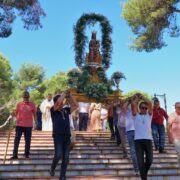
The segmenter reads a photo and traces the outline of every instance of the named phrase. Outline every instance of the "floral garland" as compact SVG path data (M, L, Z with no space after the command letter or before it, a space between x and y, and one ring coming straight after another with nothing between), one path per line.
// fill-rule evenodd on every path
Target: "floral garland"
M89 72L90 72L90 67L86 66L84 66L80 71L77 69L72 69L68 74L69 80L68 82L70 87L72 88L76 88L79 93L83 93L88 96L87 97L96 99L97 101L101 101L108 96L108 94L114 93L113 92L111 88L112 85L110 80L108 80L103 69L104 68L99 68L98 71L98 75L101 80L101 83L94 83L90 82L90 78L91 76Z
M92 13L90 14L83 14L74 27L74 32L75 36L74 41L75 61L77 66L81 68L85 63L85 49L87 41L87 36L85 36L85 27L88 25L93 25L97 22L99 22L101 26L102 38L101 48L102 56L102 62L103 66L105 69L109 68L111 62L110 62L112 50L112 41L110 35L112 32L112 28L109 22L105 16L98 14Z

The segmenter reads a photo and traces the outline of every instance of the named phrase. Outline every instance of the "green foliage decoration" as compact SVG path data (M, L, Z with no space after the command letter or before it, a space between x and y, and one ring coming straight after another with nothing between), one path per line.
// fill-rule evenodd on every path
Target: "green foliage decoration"
M149 100L152 100L153 97L149 94L143 91L138 90L135 90L131 91L123 95L123 99L127 100L130 99L132 98L130 97L132 97L136 94L140 94L144 97Z
M104 68L109 68L110 64L112 49L112 41L110 36L112 32L112 28L108 20L105 16L99 14L91 13L89 14L83 14L77 22L75 26L74 27L74 35L75 33L74 41L75 61L77 66L81 68L84 64L85 66L85 50L87 41L87 37L85 34L85 29L87 25L93 25L97 22L99 22L101 26L102 38L101 46L102 58L102 63Z
M106 84L104 83L97 83L99 84L95 83L88 83L84 89L85 93L88 97L96 99L98 101L102 100L107 97L108 93L108 89Z
M69 80L68 81L70 87L75 88L76 88L79 93L83 93L89 97L90 98L96 99L97 101L101 101L109 95L107 94L111 94L113 92L111 88L111 81L108 80L103 69L104 68L98 68L97 71L98 76L100 80L100 83L95 83L91 82L90 66L84 66L81 70L75 69L74 69L68 73ZM74 79L76 76L77 80L75 82ZM75 77L73 76L76 75ZM78 71L78 75L77 73Z

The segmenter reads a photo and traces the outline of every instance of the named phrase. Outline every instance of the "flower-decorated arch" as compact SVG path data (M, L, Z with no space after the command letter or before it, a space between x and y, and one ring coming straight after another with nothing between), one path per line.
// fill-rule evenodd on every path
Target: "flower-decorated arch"
M74 27L74 35L75 33L74 41L75 61L77 66L80 68L85 64L85 49L88 37L85 35L85 30L86 26L91 25L93 25L98 22L100 23L102 36L101 43L102 62L103 68L108 69L111 63L112 43L112 41L110 36L112 32L112 28L108 20L105 16L99 14L91 13L89 14L83 14L77 22L75 26Z

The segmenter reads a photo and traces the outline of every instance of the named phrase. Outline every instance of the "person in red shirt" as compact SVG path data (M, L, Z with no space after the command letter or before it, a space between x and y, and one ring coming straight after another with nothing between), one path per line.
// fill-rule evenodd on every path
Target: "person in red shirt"
M160 103L158 99L156 97L154 100L153 115L152 119L152 123L151 128L152 126L152 132L155 148L155 150L159 150L159 153L164 153L165 135L164 118L167 120L168 120L168 116L166 112L163 108L160 107Z
M111 134L111 140L114 140L115 138L114 126L113 121L113 107L110 101L107 101L108 111L108 122Z
M14 113L13 114L16 118L16 132L15 136L14 145L13 156L9 159L18 159L18 149L22 133L24 133L25 141L25 154L24 152L25 158L29 158L30 153L31 135L32 137L33 120L34 120L36 125L36 109L35 104L29 101L29 96L30 98L29 92L26 91L22 93L23 101L18 103L16 106L16 109Z

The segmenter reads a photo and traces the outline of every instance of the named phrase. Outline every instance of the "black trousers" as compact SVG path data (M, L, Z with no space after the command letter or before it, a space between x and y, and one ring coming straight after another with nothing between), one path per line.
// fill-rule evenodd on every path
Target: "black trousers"
M55 151L54 156L51 167L52 170L56 170L55 169L60 159L62 159L60 175L60 177L65 177L67 168L69 161L69 153L70 149L69 151L70 139L70 135L63 135L59 134L55 134L53 135L54 145Z
M117 129L117 125L115 125L115 133L117 144L118 145L122 144L121 143L121 140L118 128Z
M114 125L114 121L113 117L111 118L109 118L108 121L111 133L111 137L116 137L117 146L118 145L122 144L121 143L121 141L119 131L117 127L117 125Z
M79 131L86 131L87 130L88 118L88 113L79 113Z
M135 140L135 146L137 158L139 168L141 179L142 180L147 180L147 178L148 170L149 170L153 160L153 153L152 144L152 140L142 139L138 140ZM145 155L145 160L144 157L144 153Z
M114 127L113 118L114 117L109 117L108 120L108 122L111 134L111 137L115 137Z
M21 139L22 133L24 133L25 143L25 150L24 154L27 156L29 156L30 152L31 139L32 133L32 127L24 127L16 126L16 132L15 136L14 145L13 156L17 156L18 155L18 151L19 145Z

